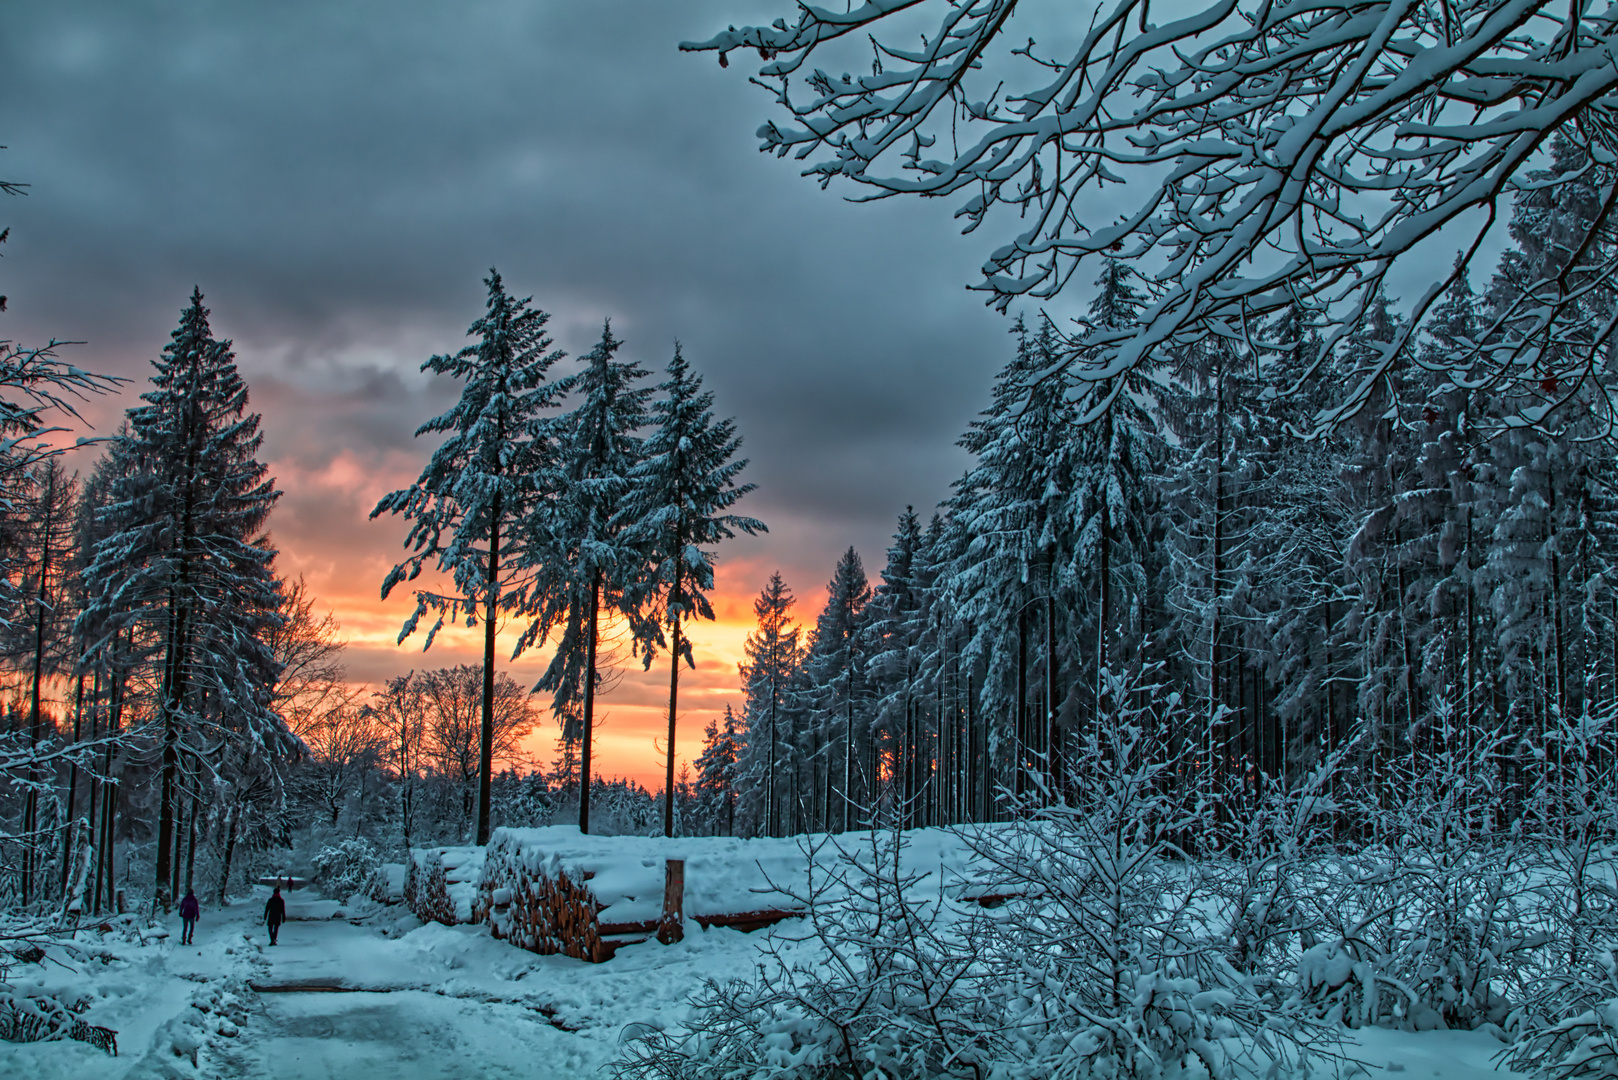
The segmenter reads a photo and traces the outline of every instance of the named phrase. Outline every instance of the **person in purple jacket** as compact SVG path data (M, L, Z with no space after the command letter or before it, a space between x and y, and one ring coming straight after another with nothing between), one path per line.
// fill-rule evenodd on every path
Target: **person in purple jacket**
M200 913L200 904L189 888L179 906L179 913L182 920L182 945L188 945L194 943L194 928Z

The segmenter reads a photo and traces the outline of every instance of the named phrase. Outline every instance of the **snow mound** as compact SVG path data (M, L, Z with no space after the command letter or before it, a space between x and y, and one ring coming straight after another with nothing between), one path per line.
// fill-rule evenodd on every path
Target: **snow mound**
M811 866L827 878L842 849L869 847L878 836L860 832L786 839L711 837L676 838L584 835L571 825L536 828L495 829L483 863L475 919L489 922L496 935L533 950L599 961L611 955L611 948L600 943L602 935L648 933L656 929L663 910L666 862L684 860L683 915L702 924L751 928L802 912ZM963 831L937 828L907 832L907 866L922 875L917 886L957 898L979 898L993 892L991 875L976 854L970 836Z

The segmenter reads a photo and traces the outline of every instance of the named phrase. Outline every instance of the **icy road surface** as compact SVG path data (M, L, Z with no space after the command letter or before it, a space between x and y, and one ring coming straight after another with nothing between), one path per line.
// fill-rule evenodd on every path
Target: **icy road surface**
M91 943L106 955L89 966L42 969L39 983L92 999L86 1019L118 1030L121 1055L114 1059L80 1043L0 1044L0 1077L37 1080L242 1078L248 1080L419 1080L516 1077L555 1080L592 1077L615 1055L627 1024L671 1025L683 1015L685 997L705 977L740 977L753 971L761 936L693 928L684 942L666 948L651 942L624 948L603 966L534 955L495 941L479 928L424 925L394 909L365 917L300 891L289 893L289 921L273 948L258 921L266 891L259 898L203 913L195 946L179 947L179 924ZM1352 1051L1382 1080L1502 1080L1512 1075L1492 1068L1500 1043L1479 1032L1356 1032ZM1367 1071L1350 1065L1343 1076L1367 1076Z

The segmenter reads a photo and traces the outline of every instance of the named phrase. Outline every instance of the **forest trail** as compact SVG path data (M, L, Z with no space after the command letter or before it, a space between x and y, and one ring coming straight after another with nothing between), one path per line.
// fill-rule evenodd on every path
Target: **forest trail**
M375 926L351 924L336 903L296 890L286 893L288 918L274 947L260 922L264 900L238 906L212 931L218 936L243 940L250 970L246 981L255 992L249 1016L236 1039L216 1046L213 1060L223 1075L262 1080L436 1080L453 1077L563 1077L593 1072L598 1054L552 1024L544 1012L524 1004L490 1001L489 994L445 980L444 964L429 952L384 936ZM200 954L209 944L199 931Z

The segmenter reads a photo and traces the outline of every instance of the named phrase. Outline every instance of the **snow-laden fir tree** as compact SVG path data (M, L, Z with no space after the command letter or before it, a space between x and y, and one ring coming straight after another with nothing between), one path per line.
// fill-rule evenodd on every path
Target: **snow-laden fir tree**
M275 554L264 528L279 493L257 455L262 443L259 414L248 412L248 390L238 371L229 342L214 339L200 290L195 289L169 344L156 362L144 405L128 410L128 433L115 440L112 452L121 458L100 521L107 534L97 544L84 575L88 586L82 624L97 631L87 643L87 661L114 647L120 631L148 640L160 659L154 705L162 750L154 893L165 907L171 899L177 832L177 786L183 758L192 759L217 742L206 729L230 731L270 759L282 752L289 735L267 705L278 670L264 635L280 616L281 590L271 567Z
M608 321L596 346L580 360L583 367L557 384L579 404L555 422L557 458L554 501L547 517L534 520L522 569L543 575L543 599L522 643L545 640L553 630L561 630L555 654L535 689L550 691L558 718L578 717L581 773L579 819L580 831L589 832L594 701L599 682L598 655L603 614L616 614L627 620L632 650L640 651L655 633L655 623L644 614L644 562L618 511L634 485L632 474L643 458L642 440L637 433L646 425L651 387L636 385L649 374L635 362L616 359L623 342L614 337Z
M744 713L746 751L741 769L753 794L753 831L758 835L779 837L787 826L783 816L786 784L783 735L791 729L796 710L795 693L803 658L800 627L793 622L790 614L796 598L776 570L753 603L757 624L745 641L745 660L739 668L746 697Z
M674 835L674 771L680 661L695 667L689 639L682 637L682 623L697 618L712 620L715 615L706 594L714 587L713 547L739 531L752 535L768 530L761 521L725 512L756 486L736 482L748 461L734 457L742 444L732 419L715 420L712 412L713 394L703 389L701 376L693 373L677 344L650 416L651 428L638 463L631 468L629 489L618 511L617 523L627 543L641 548L646 577L635 587L658 610L670 633L666 643L671 658L664 798L664 834ZM646 663L651 663L653 649L646 650Z
M1096 596L1092 632L1095 656L1090 681L1096 718L1103 712L1103 675L1124 652L1133 653L1144 633L1143 611L1152 570L1149 546L1153 493L1147 478L1159 470L1163 455L1155 421L1148 411L1153 396L1143 367L1125 375L1085 381L1078 389L1079 424L1072 433L1073 443L1070 486L1064 493L1071 507L1062 517L1076 530L1066 571L1084 583L1084 592ZM1119 259L1106 259L1085 319L1085 335L1074 344L1083 352L1087 338L1123 332L1135 325L1146 299L1132 281L1133 271Z
M893 788L887 795L896 809L910 806L913 797L918 743L916 730L923 602L921 591L924 554L921 526L913 507L907 507L898 520L884 568L867 610L870 656L867 662L867 676L873 684L872 727L873 752L881 754L887 766L873 775L873 780L885 771Z
M1060 347L1055 328L1047 321L1034 334L1019 320L1012 330L1017 339L1016 355L995 379L991 404L958 443L977 459L948 503L968 542L963 558L943 572L951 609L975 633L968 650L984 658L995 677L984 686L986 709L1010 719L1006 739L1012 759L1011 789L1020 795L1043 774L1047 785L1059 687L1058 620L1083 610L1085 598L1074 590L1077 580L1061 570L1073 565L1077 533L1071 518L1073 435L1078 417L1072 403L1075 381L1058 364Z
M856 805L856 783L868 790L874 785L873 764L863 753L870 747L868 708L869 689L864 671L869 651L865 615L872 594L859 555L851 546L843 553L827 586L827 598L811 636L803 668L812 689L810 726L812 774L816 781L810 792L811 826L819 831L847 831L854 820L849 810ZM868 798L857 805L869 806Z
M738 795L738 767L745 745L739 721L728 703L722 720L710 720L705 729L703 751L695 763L697 773L696 790L708 812L710 826L715 835L735 836L735 814Z
M429 564L449 575L457 591L416 590L417 607L400 632L401 643L429 610L439 614L425 641L428 648L446 619L484 624L483 699L476 842L488 842L495 688L494 647L501 615L530 612L539 601L531 549L543 543L554 462L543 413L558 401L559 385L545 382L547 372L563 354L544 330L550 315L507 293L499 273L492 269L486 280L488 309L467 331L477 342L452 355L434 355L422 364L422 370L466 380L456 406L420 426L415 435L447 434L413 485L385 496L371 512L372 519L387 511L413 521L405 543L412 553L389 573L380 590L384 600L399 583L415 581Z

